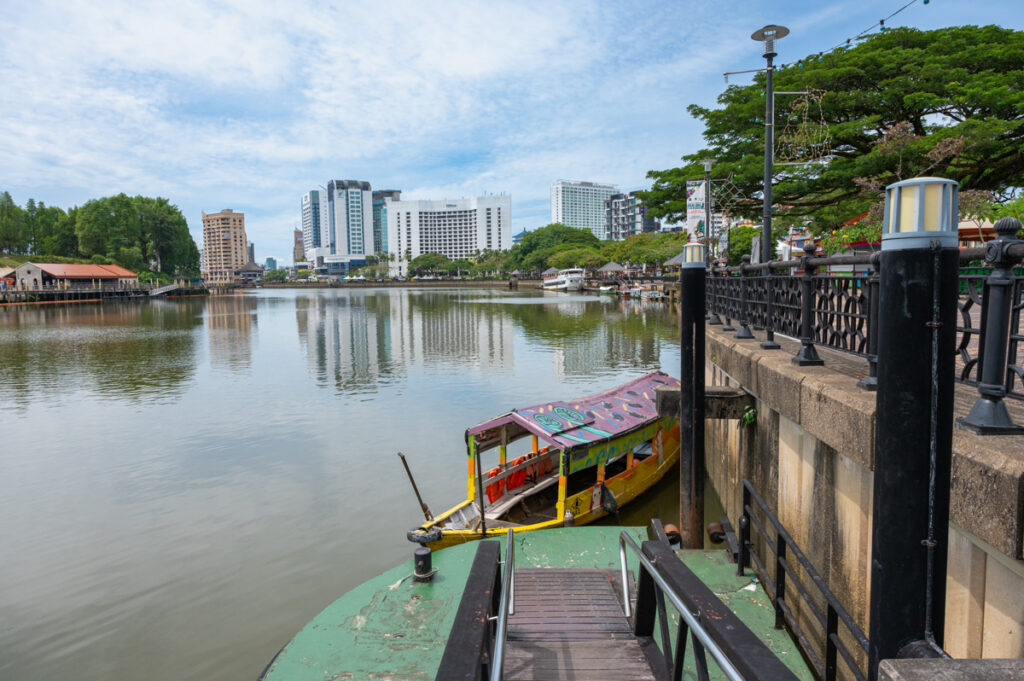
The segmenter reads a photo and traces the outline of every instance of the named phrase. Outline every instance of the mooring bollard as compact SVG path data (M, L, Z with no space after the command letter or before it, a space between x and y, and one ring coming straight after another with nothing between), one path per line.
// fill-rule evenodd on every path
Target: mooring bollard
M986 321L982 332L977 369L979 397L968 415L956 420L961 428L980 435L1004 435L1024 432L1024 427L1014 424L1003 401L1006 394L1005 380L1007 371L1009 331L1012 307L1016 304L1014 289L1016 282L1013 270L1016 260L1009 255L1009 247L1024 243L1015 237L1022 227L1020 221L1015 218L1002 218L993 225L998 237L985 245L985 261L993 266L993 270L985 282L982 319Z
M819 366L825 363L819 356L813 343L813 321L815 297L815 285L814 276L817 268L809 262L817 249L817 245L808 239L804 245L804 254L801 258L802 267L804 271L801 280L801 310L800 333L801 348L791 362L800 366Z
M748 299L748 276L747 268L749 265L751 258L749 254L742 256L742 262L740 266L740 289L741 287L739 318L740 325L735 334L734 337L738 339L753 339L754 337L748 325L749 318Z

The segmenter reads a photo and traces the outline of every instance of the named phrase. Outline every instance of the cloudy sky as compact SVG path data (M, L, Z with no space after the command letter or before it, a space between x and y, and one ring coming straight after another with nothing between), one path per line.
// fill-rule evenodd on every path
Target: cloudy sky
M166 197L180 207L201 246L201 212L231 208L246 213L246 228L260 262L268 255L291 262L291 230L299 224L299 195L331 179L367 179L376 188L400 188L405 198L453 198L492 192L511 193L515 231L548 223L550 183L557 178L610 182L626 190L648 187L647 170L675 166L681 155L701 147L700 128L685 111L687 103L711 104L723 87L722 71L755 68L764 61L748 34L766 23L786 24L793 34L779 43L781 62L824 50L876 23L908 0L740 0L653 2L423 2L271 2L260 0L148 2L7 0L0 16L0 185L21 205L30 197L65 208L118 192ZM1024 27L1019 0L920 0L886 24L929 28L968 23Z

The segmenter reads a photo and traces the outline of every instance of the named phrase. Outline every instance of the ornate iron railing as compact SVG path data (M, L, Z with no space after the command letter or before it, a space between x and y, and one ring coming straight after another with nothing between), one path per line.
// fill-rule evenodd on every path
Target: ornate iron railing
M868 359L870 377L861 382L861 386L872 390L875 367L879 270L881 266L880 253L853 256L817 257L808 249L800 259L752 265L746 260L741 266L710 269L707 278L707 307L712 324L724 323L723 330L737 329L737 338L751 338L743 331L749 327L768 330L803 341L801 356L806 355L808 345L819 345ZM957 328L957 380L977 387L986 327L989 321L984 311L989 279L994 268L962 267L958 287L959 322ZM1024 401L1024 329L1021 324L1024 305L1024 276L1015 270L1008 321L1009 332L1003 384L1005 396ZM1009 240L1000 244L1009 256L1024 261L1024 243ZM961 249L960 260L965 265L986 258L986 249ZM809 309L810 319L804 320L804 282L809 275L813 298ZM821 270L836 265L852 266L860 271L835 273ZM805 321L809 323L810 333L804 337L802 330ZM810 348L815 360L800 363L821 363Z

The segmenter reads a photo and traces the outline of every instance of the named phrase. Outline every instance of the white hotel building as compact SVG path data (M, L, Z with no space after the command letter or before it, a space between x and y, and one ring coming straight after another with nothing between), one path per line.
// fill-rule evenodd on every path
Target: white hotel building
M501 194L466 199L446 200L419 200L387 201L387 249L397 257L391 271L403 275L407 273L409 260L426 253L440 253L452 260L472 257L477 250L508 250L512 246L511 229L511 195Z
M606 234L606 212L605 201L620 192L616 186L589 182L576 182L564 180L556 180L551 187L551 221L573 227L590 229L598 239L604 240L609 238Z

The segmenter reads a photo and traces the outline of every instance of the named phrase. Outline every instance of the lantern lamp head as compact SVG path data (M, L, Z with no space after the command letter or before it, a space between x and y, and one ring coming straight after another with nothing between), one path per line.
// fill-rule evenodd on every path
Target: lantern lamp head
M775 45L775 41L784 37L790 33L789 28L779 25L767 25L751 34L751 38L756 41L763 42L764 46L764 58L777 56Z
M683 268L704 268L706 265L706 247L703 243L697 242L687 242L683 248L681 266Z
M932 242L938 242L941 247L956 247L958 238L958 182L949 179L930 177L920 177L894 183L886 187L882 233L882 250L898 250L916 248L928 248Z

